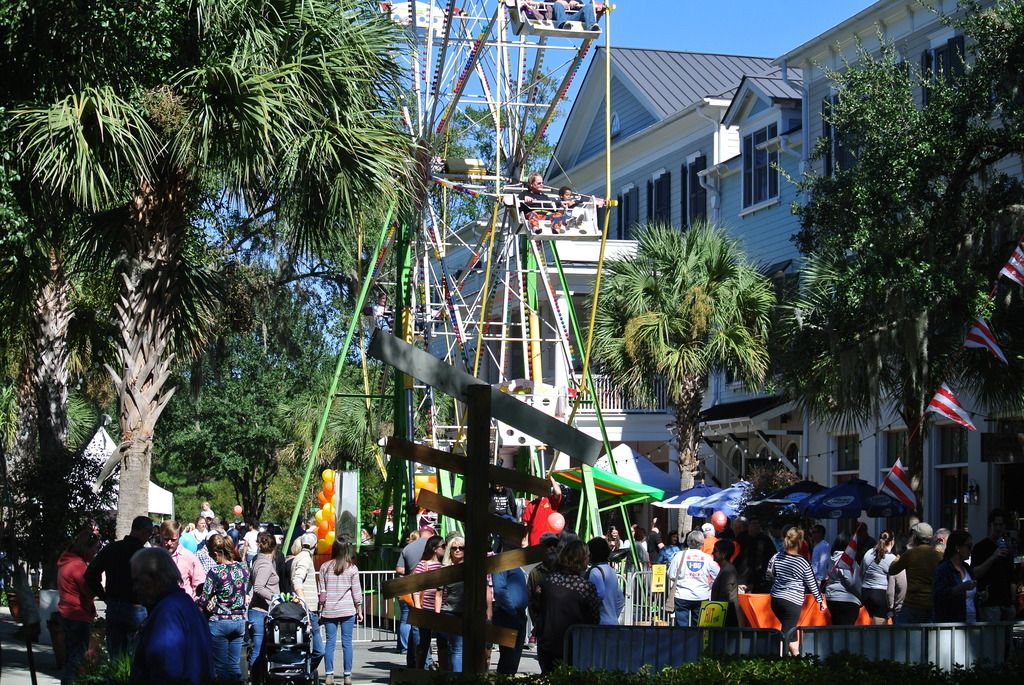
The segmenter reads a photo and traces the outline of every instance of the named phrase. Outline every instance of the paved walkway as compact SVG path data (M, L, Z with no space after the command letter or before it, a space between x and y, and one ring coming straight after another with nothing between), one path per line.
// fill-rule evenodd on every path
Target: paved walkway
M356 642L354 648L354 683L388 683L390 670L404 668L405 657L396 652L395 643L391 642ZM16 626L7 608L3 606L0 610L0 681L5 685L27 685L31 683L28 665L28 653L24 643L15 641ZM33 652L39 685L58 685L59 673L56 668L52 647L45 645L33 645ZM540 673L535 648L524 652L520 668L522 673ZM339 641L334 662L340 671L342 655ZM492 654L491 669L497 665L498 652L496 648Z

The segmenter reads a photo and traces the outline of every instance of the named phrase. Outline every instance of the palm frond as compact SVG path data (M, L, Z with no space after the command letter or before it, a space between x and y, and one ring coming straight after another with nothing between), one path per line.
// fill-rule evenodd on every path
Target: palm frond
M141 111L108 87L99 87L72 94L48 107L18 110L13 113L12 130L18 141L23 161L34 183L44 191L61 198L66 197L85 211L99 211L124 200L127 195L128 185L148 176L150 165L158 150L158 140Z

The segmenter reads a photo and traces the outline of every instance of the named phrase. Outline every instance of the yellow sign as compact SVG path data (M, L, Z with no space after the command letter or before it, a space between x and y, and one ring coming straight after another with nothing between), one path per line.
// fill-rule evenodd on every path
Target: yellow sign
M652 566L652 586L651 591L654 593L663 593L666 589L666 573L667 567L663 564L656 564Z
M702 601L699 620L699 626L706 627L723 627L725 624L728 606L728 602L718 601Z

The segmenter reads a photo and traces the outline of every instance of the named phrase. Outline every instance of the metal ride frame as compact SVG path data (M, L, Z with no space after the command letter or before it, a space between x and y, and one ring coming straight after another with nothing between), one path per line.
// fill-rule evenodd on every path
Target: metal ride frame
M588 209L593 229L563 236L529 235L516 202L526 168L600 30L573 22L559 29L547 21L525 16L519 0L439 0L430 2L400 0L381 4L394 20L407 26L412 43L405 59L408 101L399 113L418 151L414 178L421 188L408 207L392 207L381 227L359 292L311 450L289 529L294 531L353 339L364 340L360 315L372 289L393 288L393 335L427 350L457 368L501 386L543 387L541 357L544 349L567 369L567 382L576 396L566 422L572 424L582 401L588 400L595 411L606 455L612 451L590 371L594 324L611 211L605 211L602 226ZM394 435L438 449L465 450L465 410L455 402L455 425L441 427L434 422L434 389L395 369L393 405ZM585 326L578 320L558 250L560 239L600 239L593 299ZM377 542L396 544L402 523L413 526L415 464L377 460L386 473L384 501L394 504L395 524L391 535L378 534ZM509 445L497 435L491 458L511 467L521 449L529 454L527 470L540 477L550 474L558 455L541 444ZM585 464L577 532L586 537L603 534L591 467ZM610 18L614 7L603 7L605 50L605 198L611 198ZM473 132L494 153L484 169L470 160L446 160L449 147ZM468 197L485 207L484 219L449 210L455 195ZM461 478L438 469L439 494L450 499L461 490ZM388 251L396 267L393 280L380 277ZM553 322L540 317L541 301L546 298ZM467 106L487 113L489 120L467 116ZM363 353L365 401L371 399ZM442 532L459 522L441 517ZM386 507L382 507L377 529L382 533ZM582 360L582 371L573 373L573 360Z

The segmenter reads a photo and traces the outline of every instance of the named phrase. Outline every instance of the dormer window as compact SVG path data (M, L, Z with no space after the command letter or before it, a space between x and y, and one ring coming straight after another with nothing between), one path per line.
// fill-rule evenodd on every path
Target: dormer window
M779 154L777 145L771 149L765 143L778 137L778 127L775 122L765 127L743 137L742 150L743 174L743 207L747 208L777 198L779 194L779 177L777 169Z

